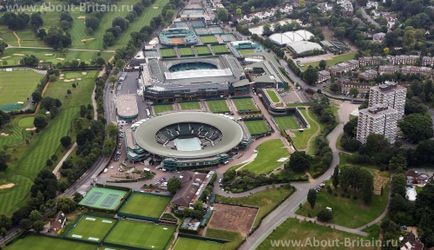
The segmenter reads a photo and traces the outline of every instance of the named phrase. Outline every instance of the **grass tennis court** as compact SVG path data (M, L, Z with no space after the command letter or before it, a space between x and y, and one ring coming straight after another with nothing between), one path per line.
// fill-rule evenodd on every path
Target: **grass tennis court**
M101 242L105 236L115 224L116 221L112 219L93 216L83 215L72 227L72 229L67 233L66 237L74 239L79 239L94 242Z
M238 99L233 99L233 101L238 111L258 111L258 109L255 105L252 99L253 98L236 98Z
M211 52L208 47L209 46L198 46L196 47L195 48L198 56L199 55L210 55L211 53Z
M32 92L36 89L36 87L40 82L43 77L43 75L37 73L31 70L15 70L13 71L0 71L0 105L5 104L11 104L19 102L26 102L27 98L31 97Z
M189 56L193 56L195 55L192 49L190 48L178 48L178 52L181 57Z
M274 117L274 119L279 128L286 130L289 129L299 129L300 127L295 116L291 115L287 115L289 116L282 116Z
M74 241L67 240L58 238L46 237L42 236L30 235L16 241L10 245L5 248L5 250L21 250L25 249L38 250L48 250L46 249L55 250L94 250L98 247L96 245Z
M263 120L251 120L249 121L244 121L245 124L249 131L252 136L261 135L266 133L270 131L270 129L267 123Z
M199 102L182 102L181 104L180 102L181 109L184 110L196 110L200 109L200 105Z
M155 105L153 106L155 114L157 114L157 115L162 113L171 111L173 110L173 106L170 104L163 104L161 105Z
M161 57L166 58L176 57L177 55L176 56L176 52L175 50L171 48L166 48L168 49L160 49L160 53Z
M218 42L217 38L213 35L209 35L207 36L200 36L200 41L205 44L215 43L219 43Z
M183 237L179 237L176 242L174 248L174 250L204 250L202 249L209 250L218 250L223 249L223 244L214 241L204 240L195 239Z
M229 52L228 48L224 45L215 45L211 46L211 47L215 54L224 54L229 53Z
M270 98L272 102L277 103L281 102L280 101L280 99L277 93L274 89L266 89L267 94Z
M114 189L98 187L93 187L85 196L79 204L83 206L100 209L112 210L116 210L120 205L127 192L125 191Z
M211 112L216 113L226 113L230 111L225 100L211 100L207 101L208 106Z
M128 214L132 214L146 217L155 218L159 218L169 203L172 197L141 193L136 193L136 192L131 194L131 195L128 199L123 205L119 211L119 212Z
M253 54L257 51L253 49L242 49L237 51L243 56L249 55L252 54Z
M247 170L252 172L256 174L262 174L270 172L280 166L285 162L282 160L289 157L289 152L284 146L280 139L272 139L274 140L269 140L261 144L256 148L258 153L254 161L248 164L241 169Z
M105 242L109 243L122 245L131 247L135 247L147 249L165 249L175 231L175 227L166 225L162 225L153 223L146 223L134 221L121 220L116 225L106 238Z

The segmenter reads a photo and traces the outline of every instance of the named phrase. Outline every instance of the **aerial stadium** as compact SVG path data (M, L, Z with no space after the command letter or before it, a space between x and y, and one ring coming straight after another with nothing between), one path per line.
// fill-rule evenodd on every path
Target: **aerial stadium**
M230 158L238 149L243 148L248 145L248 138L246 138L241 125L231 117L223 115L203 112L177 112L139 121L131 126L131 130L127 131L126 142L129 160L134 161L142 160L146 158L150 158L157 162L161 162L163 167L168 170L209 166L213 166L227 162Z
M169 28L160 32L159 37L160 43L165 46L179 46L181 45L186 46L190 46L198 43L198 38L196 34L192 31L187 28Z

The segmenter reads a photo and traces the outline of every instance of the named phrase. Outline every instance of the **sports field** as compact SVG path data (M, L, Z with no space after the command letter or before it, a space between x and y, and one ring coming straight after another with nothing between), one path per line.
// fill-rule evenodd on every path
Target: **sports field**
M181 104L180 102L181 109L184 110L196 110L200 109L200 105L199 102L182 102Z
M175 231L175 227L166 225L162 225L153 223L147 223L134 221L120 220L106 238L104 242L122 245L131 247L135 247L147 249L165 249L169 242L172 236Z
M0 71L0 106L6 104L14 104L18 102L26 102L27 98L31 97L31 95L36 88L40 81L44 76L31 70L15 70L13 71Z
M177 55L175 49L170 48L166 48L164 49L160 49L160 53L161 57L166 58L176 57Z
M291 115L287 115L289 116L278 116L274 117L274 120L280 129L285 129L283 130L292 129L296 129L300 128L300 127L295 116Z
M212 45L211 48L214 52L216 54L224 54L229 53L229 52L228 48L224 45Z
M210 35L206 36L200 36L200 41L205 44L218 43L218 42L217 38L213 35Z
M155 105L153 106L155 114L157 114L157 115L162 113L172 111L173 109L173 105L169 104L163 104L161 105Z
M258 109L254 103L252 98L235 98L237 99L232 99L238 111L244 112L247 111L258 111Z
M174 248L174 250L218 250L223 249L223 244L214 241L206 240L202 240L183 237L179 237L176 242Z
M229 109L227 105L226 100L210 100L206 102L211 112L216 113L225 113L229 112Z
M253 54L257 51L253 49L242 49L237 51L243 56L249 55L252 54Z
M309 125L309 128L304 129L303 131L295 130L292 131L293 135L291 137L294 145L297 149L298 150L306 150L307 152L308 153L313 154L315 150L315 142L314 138L319 134L321 128L314 115L310 110L303 107L298 108L302 114L307 121Z
M262 174L267 173L272 171L283 164L287 160L289 156L289 152L284 146L280 139L272 139L274 140L269 140L259 145L256 149L258 152L256 157L253 162L250 163L243 167L242 168L243 170L247 170L252 172L256 174Z
M277 103L281 102L280 101L280 99L277 93L276 94L276 90L272 89L266 89L267 94L270 98L272 102Z
M125 191L114 189L99 187L92 187L92 189L86 193L86 194L79 204L83 206L100 209L111 210L116 210L120 205L127 192Z
M73 241L57 238L48 237L32 235L30 235L16 241L10 245L5 248L5 250L48 250L46 249L55 250L95 250L97 245Z
M210 55L211 53L211 52L207 46L197 46L195 47L197 55Z
M195 55L192 49L190 48L178 48L178 52L181 57L193 56Z
M249 121L244 121L245 124L247 128L252 136L261 135L266 133L270 131L270 129L267 123L263 120L251 120Z
M172 198L167 196L162 196L150 194L140 193L135 192L131 194L131 195L123 205L119 211L121 213L130 214L147 217L154 218L159 218L169 203Z
M78 239L94 242L101 242L105 236L115 224L116 221L112 219L93 216L87 215L83 215L72 227L72 229L65 235L69 238Z

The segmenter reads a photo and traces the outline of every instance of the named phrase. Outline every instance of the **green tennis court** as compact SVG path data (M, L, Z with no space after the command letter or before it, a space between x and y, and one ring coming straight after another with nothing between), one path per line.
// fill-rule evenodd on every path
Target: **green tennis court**
M147 217L154 218L159 218L169 203L172 197L141 193L136 192L131 195L123 205L119 211L121 213L130 214Z
M16 241L10 245L9 245L4 249L7 250L48 250L46 249L55 250L93 250L97 249L97 246L93 244L67 240L58 238L47 237L43 236L30 235Z
M84 240L94 242L101 242L102 240L110 230L114 226L116 221L113 219L106 218L87 215L84 215L73 225L71 230L66 235L68 238Z
M223 249L223 244L214 241L195 239L183 237L179 237L176 242L174 248L174 250L218 250Z
M216 113L225 113L229 112L229 109L227 105L225 100L211 100L207 101L208 106L211 112Z
M251 120L249 121L244 121L245 124L249 131L252 136L261 135L266 133L270 131L270 129L267 123L263 120Z
M85 196L79 204L83 206L100 209L111 210L116 210L120 205L127 192L125 191L114 189L98 187L93 187Z
M258 109L255 105L252 98L235 98L237 99L233 99L233 101L238 111L258 111Z
M288 116L284 116L274 117L274 119L276 123L279 127L280 128L285 130L290 129L296 129L300 128L300 127L295 116L294 115L290 115Z

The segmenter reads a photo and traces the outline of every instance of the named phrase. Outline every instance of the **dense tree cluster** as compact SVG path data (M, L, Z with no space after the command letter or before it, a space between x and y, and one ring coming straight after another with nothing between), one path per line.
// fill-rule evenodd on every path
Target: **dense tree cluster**
M373 176L368 170L357 167L347 166L340 168L339 179L339 186L344 193L350 192L351 193L360 196L365 203L369 204L372 200L373 193L374 187Z

